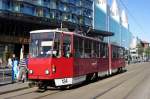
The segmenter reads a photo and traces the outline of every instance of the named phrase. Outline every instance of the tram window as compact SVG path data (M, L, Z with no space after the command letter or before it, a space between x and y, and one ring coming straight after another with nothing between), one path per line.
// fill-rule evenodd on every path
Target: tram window
M115 49L116 51L115 47L112 47L112 58L116 58L116 52Z
M112 48L112 58L120 58L120 49L118 47L114 46Z
M78 38L74 36L74 42L73 40L74 44L74 48L75 54L74 52L74 57L78 58L80 54L79 51L79 49Z
M98 59L100 56L100 42L97 42L96 45L96 52Z
M79 43L78 41L80 55L80 58L84 58L84 50L83 46L84 40L81 38L79 38Z
M100 56L103 58L107 58L108 56L108 49L107 44L102 43L100 46Z
M85 39L84 44L85 54L84 52L85 58L90 58L91 56L92 45L92 41L87 39Z
M84 58L84 54L83 43L83 39L78 37L74 36L74 51L75 49L74 57L77 58Z
M54 44L53 51L56 53L52 55L55 57L60 57L61 55L61 34L60 33L56 33L55 36Z
M70 57L71 55L71 36L69 35L64 35L63 41L64 39L63 44L63 49L64 57Z
M92 56L95 58L99 57L99 42L93 41Z

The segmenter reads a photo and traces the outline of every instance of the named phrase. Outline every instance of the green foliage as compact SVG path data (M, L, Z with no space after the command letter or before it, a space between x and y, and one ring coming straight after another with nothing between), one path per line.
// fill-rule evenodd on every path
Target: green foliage
M148 56L150 55L150 47L149 47L145 49L145 55Z
M138 55L142 56L143 55L144 49L141 44L137 44L138 54Z

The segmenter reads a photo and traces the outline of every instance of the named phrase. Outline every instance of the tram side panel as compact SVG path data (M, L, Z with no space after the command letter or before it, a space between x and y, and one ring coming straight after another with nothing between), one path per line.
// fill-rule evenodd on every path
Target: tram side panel
M75 76L79 76L86 75L92 73L100 73L107 72L109 69L109 62L108 58L94 58L90 59L92 58L86 59L79 58L81 59L77 58L75 59L74 60L74 73L73 71L74 75Z
M117 59L112 59L112 69L120 68L121 67L125 67L125 60L121 58Z
M101 58L99 59L98 72L103 72L108 71L109 67L109 59L107 58Z
M97 72L98 68L97 69L98 63L99 65L98 59L90 58L75 58L74 61L74 76L80 76L92 73Z
M116 70L120 68L125 67L125 60L123 54L123 48L118 46L111 45L111 56L112 54L111 59L111 68L112 70Z
M57 70L55 71L57 72L53 73L53 76L55 79L60 78L72 78L73 76L73 58L67 58L63 57L61 58L57 58L53 59L51 66L52 66L52 70L55 69Z

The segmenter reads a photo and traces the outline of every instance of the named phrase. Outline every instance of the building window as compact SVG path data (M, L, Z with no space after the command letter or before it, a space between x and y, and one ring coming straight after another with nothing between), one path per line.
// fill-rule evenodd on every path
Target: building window
M43 9L41 8L36 8L36 16L43 17Z

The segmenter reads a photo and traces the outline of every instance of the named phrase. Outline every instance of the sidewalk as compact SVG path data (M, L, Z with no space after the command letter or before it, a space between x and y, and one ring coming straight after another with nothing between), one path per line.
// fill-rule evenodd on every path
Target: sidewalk
M9 84L1 86L0 87L0 95L7 93L11 93L10 92L22 90L28 88L28 82L22 83L23 82L19 82L17 83Z
M4 80L6 81L0 80L0 87L6 85L11 84L12 81L10 80L6 80L8 81Z

